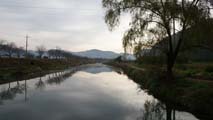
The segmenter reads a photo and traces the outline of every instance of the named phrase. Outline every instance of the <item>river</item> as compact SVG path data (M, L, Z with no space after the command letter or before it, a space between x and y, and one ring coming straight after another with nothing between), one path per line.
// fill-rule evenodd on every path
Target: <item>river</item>
M166 111L165 108L166 106L140 88L140 86L135 83L119 70L102 64L95 64L91 65L88 65L76 67L71 69L56 73L50 74L40 77L28 80L18 81L0 85L0 120L165 120ZM185 112L175 111L175 120L199 120L190 113Z

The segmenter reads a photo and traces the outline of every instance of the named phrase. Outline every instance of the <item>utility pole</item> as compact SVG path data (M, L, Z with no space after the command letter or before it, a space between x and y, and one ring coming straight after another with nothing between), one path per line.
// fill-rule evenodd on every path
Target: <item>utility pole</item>
M26 35L26 52L25 59L27 57L28 51L28 41L29 37L30 36Z

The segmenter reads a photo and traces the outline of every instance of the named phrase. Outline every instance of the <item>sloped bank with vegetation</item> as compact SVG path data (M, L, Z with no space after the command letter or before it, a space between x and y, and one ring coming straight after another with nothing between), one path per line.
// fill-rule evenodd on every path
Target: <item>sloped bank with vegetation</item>
M55 72L66 69L70 67L72 67L84 64L94 63L96 61L92 59L83 58L79 58L63 59L28 59L22 58L24 59L12 58L0 58L0 84L3 83L5 83L17 80L29 79L35 77L36 77L50 73Z
M190 112L196 116L201 119L209 120L213 120L213 109L211 109L213 106L212 95L213 97L213 82L208 80L196 80L190 79L185 76L176 76L176 80L170 81L166 80L166 75L162 67L158 67L154 65L144 65L144 67L136 67L135 65L127 63L111 62L113 63L107 63L110 65L121 68L125 74L126 74L132 79L140 85L142 89L147 89L147 92L157 98L161 101L166 104L166 106L172 109L181 110Z

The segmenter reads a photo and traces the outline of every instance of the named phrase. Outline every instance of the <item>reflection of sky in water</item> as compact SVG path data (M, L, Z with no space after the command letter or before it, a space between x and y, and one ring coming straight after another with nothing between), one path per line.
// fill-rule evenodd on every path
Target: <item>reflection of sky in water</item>
M81 70L72 75L72 77L66 78L66 80L59 84L47 84L47 80L48 76L43 77L41 80L45 83L45 87L41 89L35 89L38 87L34 86L39 82L39 78L33 79L27 82L28 89L27 90L27 101L25 102L24 94L17 94L13 100L7 100L3 101L3 105L0 106L0 119L5 120L72 120L127 120L135 120L139 113L141 115L141 110L146 100L151 100L154 98L148 95L144 92L139 90L137 85L133 81L129 80L127 76L118 74L108 67L99 65L94 67L91 66ZM0 86L0 90L8 90L8 84ZM10 87L13 87L18 84L15 82L10 84ZM23 80L20 84L24 84Z
M81 68L81 72L82 71L94 74L106 72L111 72L115 70L115 69L112 68L108 66L101 64L94 64L96 65L92 64L90 65L84 66Z

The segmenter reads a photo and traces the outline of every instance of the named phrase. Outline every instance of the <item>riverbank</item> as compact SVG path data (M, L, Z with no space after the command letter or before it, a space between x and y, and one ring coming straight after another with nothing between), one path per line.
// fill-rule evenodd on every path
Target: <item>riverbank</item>
M201 119L209 120L213 120L213 109L210 108L213 107L212 95L213 97L213 81L210 80L212 76L211 75L211 68L207 68L207 71L205 72L202 70L203 73L209 73L208 77L202 76L204 75L199 74L199 76L193 73L188 74L187 71L191 71L193 68L194 70L193 71L200 71L201 67L192 67L192 69L183 69L176 67L175 72L176 81L167 81L166 79L164 67L156 65L145 65L139 66L134 64L128 63L120 63L112 62L114 63L109 63L110 65L121 68L125 74L126 74L132 79L140 85L142 89L146 89L148 93L153 95L153 96L157 98L168 106L173 109L181 110L190 112L196 116ZM187 68L190 66L184 66ZM206 79L201 79L201 78L205 78Z
M83 58L74 58L67 60L46 59L28 59L4 58L0 58L0 84L17 80L20 80L32 78L36 77L50 73L55 72L72 67L81 65L86 64L93 63L96 61L94 60Z

